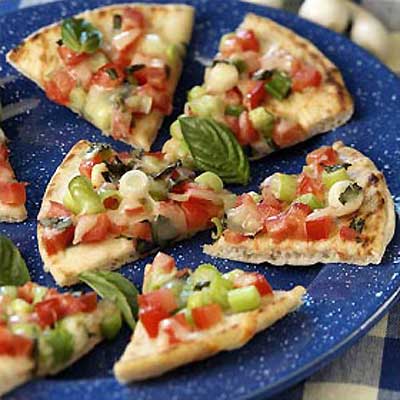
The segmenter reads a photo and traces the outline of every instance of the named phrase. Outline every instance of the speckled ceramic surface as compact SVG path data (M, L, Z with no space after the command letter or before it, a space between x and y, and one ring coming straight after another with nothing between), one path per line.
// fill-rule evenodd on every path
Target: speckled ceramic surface
M30 383L9 395L9 399L85 399L108 400L125 398L144 399L264 399L309 375L337 355L369 329L383 314L392 303L400 287L400 236L397 228L395 238L389 246L382 265L373 267L331 265L296 268L261 266L251 266L211 259L201 253L201 244L210 240L209 234L205 233L168 251L177 258L180 265L196 266L199 262L214 262L222 271L239 267L263 272L275 288L288 289L299 283L307 286L309 294L302 308L257 337L240 350L218 355L208 360L183 367L160 378L126 387L118 385L112 374L113 363L121 354L130 334L124 331L115 342L101 344L92 353L58 376ZM384 172L399 209L400 203L400 81L377 61L343 38L288 14L242 3L235 0L213 1L191 1L197 12L193 39L175 101L174 115L167 119L155 147L159 148L167 136L167 128L182 108L186 91L195 84L201 82L203 67L197 60L210 57L216 52L219 36L236 28L246 11L254 11L272 18L311 39L338 65L355 100L356 112L350 123L339 129L252 164L252 182L247 189L255 189L265 176L277 171L298 172L307 152L323 144L329 144L338 139L355 146L373 159ZM1 91L1 101L6 104L25 98L40 98L40 105L34 111L4 123L4 128L11 140L11 160L20 179L28 182L28 200L29 220L22 224L10 225L0 224L0 233L7 234L18 244L30 267L33 279L43 284L54 285L52 278L43 272L36 242L36 216L46 184L65 154L78 139L104 140L96 129L66 109L50 103L35 85L21 77ZM110 2L98 1L73 1L47 5L21 11L0 18L0 75L16 74L6 63L4 57L6 52L28 34L42 26L79 11ZM148 259L122 268L122 272L140 285L144 266Z

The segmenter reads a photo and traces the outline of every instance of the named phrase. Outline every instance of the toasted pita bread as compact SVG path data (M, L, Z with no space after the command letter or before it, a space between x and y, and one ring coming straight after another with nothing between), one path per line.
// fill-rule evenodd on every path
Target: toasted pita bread
M325 240L305 241L286 239L278 243L264 234L259 234L236 245L227 242L223 236L213 244L204 246L204 252L213 256L251 263L262 263L266 262L276 265L309 265L317 263L329 263L340 262L360 265L379 264L389 243L394 235L395 223L395 217L393 201L383 175L369 158L351 147L347 147L341 142L335 142L332 148L338 152L340 161L351 164L347 171L350 176L355 178L358 184L363 188L364 198L360 208L356 212L338 218L338 224L342 226L349 226L354 217L361 218L366 222L358 240L344 240L340 238L339 232Z
M141 11L150 23L147 33L153 32L162 37L168 43L185 44L189 42L192 30L194 11L192 7L181 4L170 4L166 5L154 4L127 3L108 6L86 11L77 15L76 18L83 18L91 23L101 31L106 42L112 40L113 14L121 14L126 6ZM57 51L57 42L61 36L60 22L40 29L29 36L18 46L7 54L7 59L17 70L30 79L43 89L45 78L53 71L60 67L61 61ZM135 129L124 139L128 144L148 150L155 138L164 116L156 110L136 121ZM178 62L176 66L172 67L167 87L167 93L172 97L181 73L182 63ZM88 115L83 114L84 118L88 119ZM108 131L103 134L110 135Z
M13 205L4 203L0 200L0 222L10 222L8 223L17 222L21 222L27 218L27 212L25 204L17 205ZM2 129L0 127L0 147L7 146L7 139ZM12 178L15 182L15 176L11 166L10 165L12 175L14 176Z
M114 373L119 382L126 383L158 376L168 371L183 365L210 357L222 351L234 350L243 346L259 332L266 329L277 321L296 309L302 304L302 298L306 291L303 287L298 286L289 291L274 291L274 295L263 296L260 308L252 311L228 315L224 315L222 321L207 330L192 333L184 340L172 346L163 334L154 339L150 338L141 322L139 321L130 342L121 358L114 366ZM146 287L146 281L150 275L151 265L147 265L145 269L144 287Z

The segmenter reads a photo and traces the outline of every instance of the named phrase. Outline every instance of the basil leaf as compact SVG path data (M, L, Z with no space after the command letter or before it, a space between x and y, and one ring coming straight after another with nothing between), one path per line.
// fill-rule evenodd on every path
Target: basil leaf
M126 322L133 331L136 323L134 319L132 310L128 301L123 292L113 283L109 281L103 276L98 272L84 272L79 275L80 280L85 283L89 286L101 297L107 299L111 301L116 305L123 315Z
M244 184L248 183L250 171L249 166L249 161L242 148L229 128L222 124L210 118L190 117L180 117L179 121L184 139L188 146L194 161L196 169L203 171L210 171L220 176L223 181L227 183L235 183Z
M100 47L102 40L102 33L90 23L83 19L69 18L62 22L61 29L61 36L64 44L73 51L80 53L93 53Z
M348 163L344 163L342 164L337 164L330 166L324 166L324 170L328 173L332 173L344 168L346 170L353 164Z
M351 201L357 197L362 190L362 187L361 187L355 182L349 185L339 197L339 201L344 205L350 201Z
M29 272L25 262L16 246L15 246L11 240L4 236L0 236L0 258L1 262L0 267L0 286L19 286L24 284L30 280Z
M361 233L363 229L365 224L365 220L361 218L353 218L353 219L350 224L350 228L354 229L357 233Z
M96 273L106 279L110 283L114 284L124 295L127 300L135 318L137 317L138 309L138 305L137 301L138 291L132 282L131 282L119 273L108 271L100 271Z

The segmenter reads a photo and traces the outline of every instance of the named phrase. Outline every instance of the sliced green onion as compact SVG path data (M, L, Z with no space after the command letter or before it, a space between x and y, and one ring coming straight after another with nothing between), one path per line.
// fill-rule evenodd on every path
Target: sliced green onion
M350 179L344 167L342 167L342 168L331 171L333 172L329 172L325 169L322 173L322 181L325 187L329 189L331 187L337 182Z
M35 286L33 290L34 297L33 302L35 304L42 301L47 293L48 292L48 288L41 286Z
M109 199L111 198L116 200L117 202L117 206L114 208L112 209L117 209L122 200L122 196L120 194L117 190L113 190L101 189L98 193L103 204L104 205L105 200Z
M262 107L257 107L249 112L249 117L252 124L255 129L259 132L263 134L263 136L268 138L272 136L274 125L275 120L274 116Z
M217 232L212 232L211 235L212 239L215 240L219 239L222 235L223 231L223 225L220 218L215 217L211 219L211 221L215 226L217 230L215 231Z
M229 305L233 312L237 313L244 312L256 309L260 306L261 302L261 297L256 287L252 285L250 286L244 287L231 290L228 293L228 299Z
M199 283L207 282L211 282L214 278L215 277L220 275L220 273L216 267L211 264L200 264L196 269L191 276L191 281L192 279L193 286L195 286Z
M188 101L191 101L200 97L204 96L206 93L206 89L202 86L194 86L188 93L187 97Z
M209 290L212 298L213 302L218 304L224 309L229 308L228 295L228 291L233 288L233 283L226 279L219 275L214 277L210 284Z
M239 117L241 113L245 110L245 107L241 105L227 105L224 112L226 116L227 115L237 117Z
M38 325L33 323L14 323L9 325L12 332L14 334L34 339L39 336L40 330L40 329Z
M121 312L118 310L113 310L113 312L111 313L107 313L103 318L101 322L100 328L101 330L102 336L109 340L113 339L118 333L120 331L122 324L122 319Z
M324 205L315 195L311 193L307 193L302 195L295 200L295 202L305 204L309 206L310 208L315 209L322 208L325 206Z
M212 172L208 171L207 171L196 177L194 181L200 185L213 190L217 192L219 192L223 190L223 182L219 176Z
M187 300L187 308L191 310L191 309L204 306L212 303L212 298L209 289L208 290L207 288L200 291L196 291L190 294Z
M281 173L277 173L273 175L270 185L273 195L278 199L286 202L290 202L294 200L296 196L297 179L297 175L290 175Z
M288 95L290 91L291 87L291 80L284 72L275 71L272 76L271 80L265 84L265 88L275 99L281 100L285 99Z

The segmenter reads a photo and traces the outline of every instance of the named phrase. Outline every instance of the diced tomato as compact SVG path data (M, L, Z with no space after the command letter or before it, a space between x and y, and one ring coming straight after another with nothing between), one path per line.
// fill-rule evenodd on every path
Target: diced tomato
M30 357L32 353L33 349L33 342L32 340L19 335L16 335L10 332L7 327L0 326L0 355L5 355L15 357L21 356L22 357Z
M142 222L139 222L135 224L129 228L129 234L133 236L135 238L144 240L148 241L152 241L152 231L150 223L146 221Z
M28 282L22 286L18 287L18 298L22 299L29 303L32 303L34 298L33 289L37 285L31 282Z
M226 104L233 105L240 105L242 104L243 96L239 89L236 87L234 87L226 92L224 96L224 101Z
M261 49L260 48L259 42L253 30L239 30L236 34L240 41L241 45L243 51L253 51L257 52Z
M49 203L49 207L46 216L50 218L63 217L67 217L71 215L71 212L61 203L54 201L50 200Z
M317 240L328 239L331 231L333 227L333 221L332 217L328 216L323 217L307 220L306 219L306 224L307 236L308 240Z
M17 182L0 182L0 201L3 203L16 206L25 204L26 200L26 192L25 188L26 184Z
M324 166L331 166L337 164L338 160L338 155L336 151L330 146L323 146L313 151L307 155L306 159L307 165L315 165L323 167Z
M43 242L47 253L50 255L56 254L56 253L65 249L68 245L72 243L74 235L75 228L74 226L70 226L63 230L49 229L45 229L43 235Z
M176 264L174 258L164 253L160 252L159 252L154 259L152 265L152 271L159 271L159 273L164 273L164 274L172 272L172 270L176 268Z
M239 135L237 138L239 142L242 146L250 144L258 140L259 140L259 134L254 128L251 122L247 111L243 111L240 116L239 119Z
M210 222L213 217L217 217L221 215L222 209L210 201L191 197L189 200L180 203L180 207L181 207L185 214L188 231L197 231L202 230L210 226L212 222Z
M217 304L211 304L206 306L196 307L191 310L192 314L193 320L196 326L200 329L208 329L215 325L222 320L223 316L221 307Z
M98 85L107 89L111 89L120 86L124 79L124 72L121 67L114 63L108 63L100 68L92 77L91 83Z
M236 36L232 36L227 38L221 43L220 50L223 55L225 57L235 53L240 53L242 50L242 43L240 39Z
M226 229L223 234L225 241L231 244L239 244L245 241L247 238L245 235Z
M7 161L9 156L9 150L6 144L2 143L1 145L0 143L0 161Z
M182 342L180 337L180 333L189 332L193 329L187 321L185 316L183 313L179 313L162 321L162 330L168 334L169 344L173 345Z
M146 24L145 19L145 18L142 12L141 12L135 8L131 7L127 7L123 10L122 21L122 29L125 30L133 28L144 28Z
M114 197L109 197L105 199L104 198L103 204L106 209L114 210L118 209L120 203L118 199Z
M97 219L96 223L93 228L92 228L84 234L81 240L82 243L85 243L101 241L106 239L109 233L111 225L110 219L108 217L106 213L101 213L97 215Z
M246 193L237 196L235 204L235 207L238 207L243 204L248 204L252 205L256 203L255 202L252 196Z
M346 241L347 240L352 241L356 239L357 237L357 231L352 228L345 226L344 226L340 228L339 233L341 239Z
M138 80L139 85L143 85L147 83L153 87L160 90L165 90L167 86L167 74L165 68L157 67L144 67L134 72L134 77Z
M273 207L263 200L263 201L258 204L257 207L258 211L259 211L263 218L266 218L277 215L281 212L281 207L279 208Z
M81 175L86 176L90 181L91 177L92 170L94 166L95 165L101 163L103 160L100 154L95 154L91 159L87 160L82 160L79 167L79 171Z
M281 148L290 146L295 144L299 142L305 138L305 131L299 123L285 119L281 119L275 124L272 138L274 142L277 146Z
M298 203L293 203L286 212L264 219L264 226L270 237L277 241L281 241L287 239L292 239L305 240L307 237L305 222L307 215L311 213L312 211L310 207L304 204Z
M70 75L68 71L63 69L59 69L51 76L51 80L45 81L44 86L47 97L51 100L59 104L63 105L67 105L70 101L69 97L70 93L76 84L76 80Z
M138 91L139 94L143 94L152 97L153 101L152 105L152 109L155 109L168 116L172 111L172 103L171 98L168 93L158 90L154 88L149 84L144 84L146 85L139 86Z
M131 131L132 117L132 113L128 111L123 111L119 108L114 108L112 115L112 122L111 127L112 137L115 139L119 139L128 137Z
M244 287L254 285L257 289L260 295L264 296L268 294L272 294L273 292L272 288L266 278L262 274L254 272L247 273L239 274L234 280L234 285L236 288L240 287Z
M226 115L225 118L225 122L236 138L239 138L240 136L240 132L239 119L238 117Z
M324 187L321 181L317 176L317 178L313 178L306 173L303 172L298 176L296 194L299 195L310 193L314 194L318 199L323 200L324 196Z
M250 110L260 106L262 102L266 99L267 95L264 85L265 83L262 81L249 81L247 91L244 97L244 106Z
M83 61L87 60L89 57L89 55L85 53L78 53L70 49L64 45L60 45L57 49L59 55L63 61L65 65L70 66L74 66L78 64Z
M155 291L149 293L143 294L138 296L138 303L140 308L149 308L147 307L157 308L157 307L162 309L168 313L175 311L178 307L178 305L174 293L171 289L162 288Z
M167 312L163 309L158 307L148 307L144 308L140 308L139 313L139 318L150 338L154 338L158 336L159 327L159 323L170 316L169 312Z
M270 186L266 186L262 188L262 192L263 200L261 204L264 204L265 206L269 206L281 211L282 211L283 206L283 202L279 200L272 194Z
M131 208L128 208L124 209L124 212L130 217L136 217L144 213L145 211L145 207L142 205L139 206Z
M83 294L77 298L75 299L76 303L78 303L80 312L88 313L93 311L96 309L97 305L97 296L95 292L91 292Z
M322 75L315 67L304 64L300 65L296 62L292 67L292 91L301 91L308 87L317 87L321 84L322 80Z

